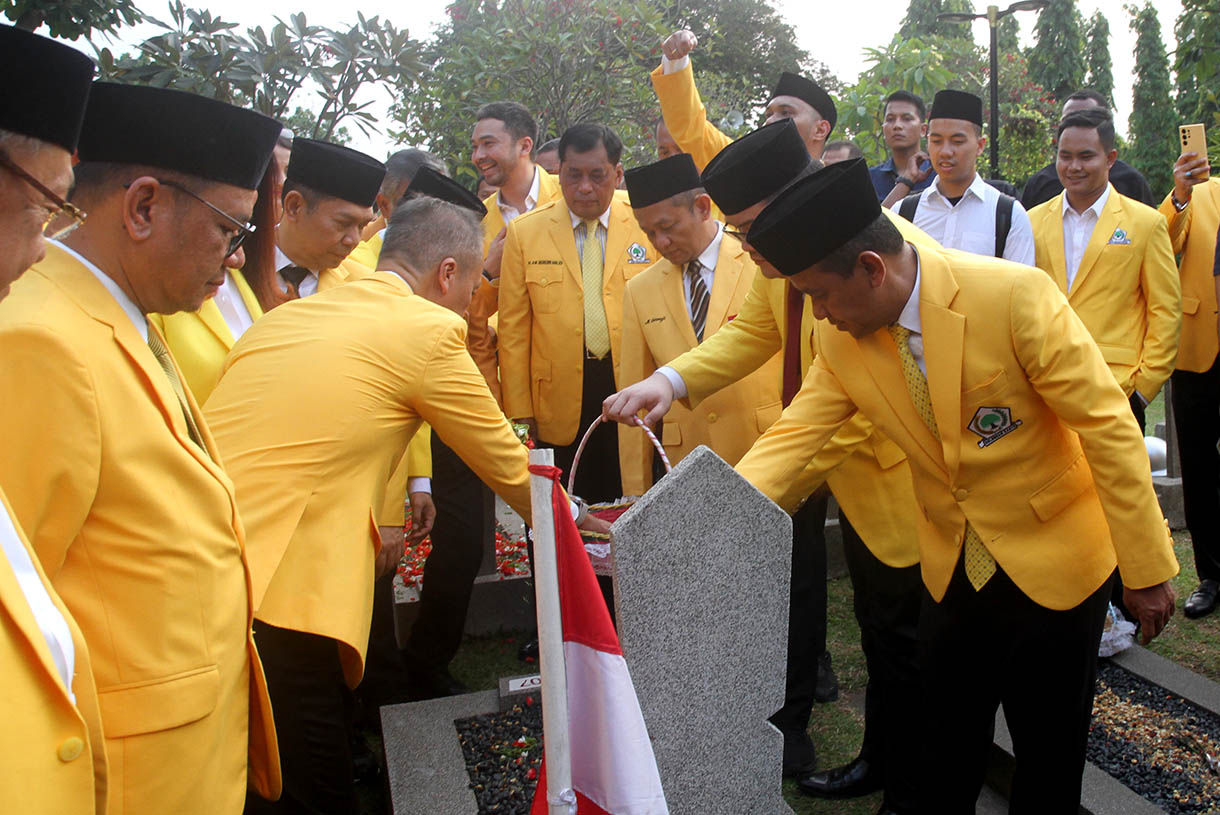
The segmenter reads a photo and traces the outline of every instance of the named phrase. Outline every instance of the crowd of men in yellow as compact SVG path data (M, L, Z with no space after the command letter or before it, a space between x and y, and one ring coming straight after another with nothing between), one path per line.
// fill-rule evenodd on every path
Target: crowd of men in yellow
M997 706L1004 705L1019 748L1013 811L1060 810L1078 800L1098 641L1110 597L1120 598L1150 640L1175 610L1168 579L1178 572L1136 421L1175 365L1202 373L1216 364L1216 294L1211 285L1220 182L1199 182L1206 159L1184 155L1160 213L1113 190L1105 117L1066 118L1059 131L1065 193L1029 213L1038 268L957 250L881 204L863 161L821 163L837 112L816 82L783 73L759 129L734 142L709 123L694 83L691 33L670 36L653 79L668 139L662 160L623 172L619 137L605 124L576 124L559 138L555 175L535 163L537 127L523 105L493 101L475 112L471 159L495 192L480 202L421 149L380 161L344 147L287 135L272 118L184 92L93 81L93 63L50 39L0 26L0 67L43 66L0 105L0 389L0 542L6 735L0 738L0 808L14 812L202 813L355 812L350 689L371 684L378 660L404 660L421 695L448 692L490 488L529 521L527 455L510 423L520 423L570 471L581 434L600 415L623 423L589 438L571 507L581 527L605 530L584 503L644 493L661 473L635 419L655 424L671 461L706 443L794 517L787 697L771 720L785 735L784 768L809 794L844 798L884 789L883 812L973 812ZM844 767L818 772L806 727L825 675L825 483L838 502L870 679L861 756ZM413 540L434 534L419 625L403 653L384 645L389 581L403 548L404 503L411 504ZM982 127L966 94L934 102L932 117Z

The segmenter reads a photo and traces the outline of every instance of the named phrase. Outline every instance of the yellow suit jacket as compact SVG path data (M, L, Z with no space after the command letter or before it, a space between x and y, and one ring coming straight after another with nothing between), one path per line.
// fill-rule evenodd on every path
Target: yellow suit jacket
M167 346L184 374L184 381L199 404L205 403L218 379L223 362L234 342L231 330L213 299L207 299L197 312L180 312L171 315L151 314L148 319L155 324L166 339ZM260 318L264 312L240 270L229 270L242 299L253 320Z
M370 234L349 254L348 259L371 270L376 269L383 241L383 231L385 227L384 219L378 219L383 224L380 228Z
M509 224L501 270L499 336L502 393L505 412L512 418L535 417L542 441L558 445L570 444L578 434L585 351L582 271L569 211L562 198L519 217ZM611 205L605 247L602 298L606 314L616 383L620 382L622 297L626 281L651 265L658 256L636 222L624 194L616 193Z
M78 623L90 650L110 766L109 810L112 814L240 812L248 781L267 796L278 796L280 784L278 756L266 686L250 630L252 611L244 534L233 489L195 401L186 394L211 456L192 443L182 409L167 377L129 317L93 274L66 252L52 244L45 260L26 273L0 305L0 390L16 394L38 382L38 398L0 400L0 483L52 582Z
M700 171L723 149L734 140L708 121L706 111L696 87L690 63L682 69L670 74L664 74L660 65L652 71L651 78L666 126L675 142L683 152L689 153Z
M1119 385L1129 397L1136 389L1148 401L1155 396L1174 368L1181 324L1181 290L1165 219L1158 211L1122 195L1112 188L1091 236L1070 291L1067 286L1063 223L1063 192L1029 212L1035 240L1036 265L1051 276L1092 335Z
M489 388L498 400L502 399L498 369L497 338L495 330L489 322L499 309L499 279L480 287L473 298L467 312L468 328L468 345L472 356L487 380ZM491 243L506 225L499 207L499 190L484 201L487 213L482 222L484 239L483 250L486 255ZM538 166L539 189L536 208L562 197L558 179Z
M735 464L757 438L781 413L782 358L777 354L756 370L701 402L695 409L675 404L665 417L660 438L673 465L700 444L706 444L730 464ZM628 282L623 303L621 374L624 382L636 382L698 345L687 307L682 268L662 259ZM725 235L721 240L707 312L705 341L737 316L758 271L738 239ZM654 448L641 430L629 430L619 448L624 495L641 495L651 486Z
M356 260L350 255L338 266L320 272L317 292L320 293L349 282L362 279L372 274L375 268L375 263L371 266L363 264Z
M1176 363L1178 371L1205 372L1211 368L1220 349L1217 332L1217 296L1212 272L1217 230L1220 225L1220 180L1214 177L1194 188L1191 203L1179 214L1167 195L1159 210L1167 219L1174 252L1181 255L1180 273L1182 316L1181 336Z
M919 508L914 517L919 536L923 579L934 600L942 599L958 560L967 521L973 526L999 564L1025 594L1044 607L1060 610L1075 607L1107 580L1118 563L1125 585L1138 589L1163 582L1178 572L1171 541L1154 492L1142 438L1124 396L1085 327L1045 273L1021 265L956 251L921 248L920 312L931 401L941 438L938 443L912 403L891 334L883 330L858 340L845 333L824 333L820 350L795 401L738 465L739 471L767 495L779 495L839 426L859 410L907 453Z
M380 542L373 510L384 500L387 480L421 421L431 424L485 482L528 519L530 507L526 450L516 438L465 348L465 322L453 313L416 295L395 273L378 272L363 280L276 308L250 329L237 343L205 411L238 492L247 529L256 617L270 624L336 639L348 683L354 687L362 675L372 610L374 560Z
M43 635L13 570L0 560L0 673L3 677L5 724L0 737L0 812L57 815L61 813L106 813L107 769L99 705L87 648L78 626L48 580L19 526L13 524L54 604L68 624L75 652L75 670L72 682L75 704L68 696ZM14 517L1 490L0 511Z
M794 512L824 480L868 548L879 560L894 568L907 567L919 561L918 543L911 519L917 509L905 454L863 416L858 415L836 434L834 441L775 499L786 511ZM668 364L682 376L688 391L687 402L693 406L722 388L742 378L783 349L787 335L787 282L782 279L768 279L759 274L733 322L692 351ZM806 297L801 326L801 371L806 372L817 352L820 333L834 329L813 317L811 305ZM883 210L908 241L923 246L939 246L926 233L888 210Z

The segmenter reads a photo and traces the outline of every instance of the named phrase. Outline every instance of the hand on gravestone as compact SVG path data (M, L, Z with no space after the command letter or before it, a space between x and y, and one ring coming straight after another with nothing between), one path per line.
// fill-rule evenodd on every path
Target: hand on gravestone
M1123 599L1125 605L1135 618L1135 622L1139 625L1141 644L1146 645L1161 632L1175 611L1175 595L1170 585L1167 581L1157 585L1141 589L1124 588Z
M643 421L653 428L668 411L674 399L674 390L669 380L662 373L655 373L646 379L636 383L606 398L603 403L603 418L631 425L641 409L648 412Z

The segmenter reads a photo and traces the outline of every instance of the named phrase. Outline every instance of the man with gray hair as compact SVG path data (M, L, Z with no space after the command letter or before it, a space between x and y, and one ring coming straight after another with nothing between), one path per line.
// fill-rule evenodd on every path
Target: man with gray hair
M372 611L375 574L392 569L403 552L401 544L382 545L371 520L371 508L381 504L389 476L422 421L436 428L480 477L526 518L530 518L527 455L466 350L463 313L481 280L482 242L477 216L448 202L429 198L402 203L389 222L377 271L363 279L279 307L260 320L237 342L207 407L207 416L239 496L239 508L247 529L256 611L254 626L264 658L281 743L285 793L279 809L263 803L258 812L296 811L305 804L320 813L356 811L351 752L345 722L344 687L356 687L363 673ZM359 423L338 419L360 415Z
M377 260L388 222L392 215L395 205L401 202L417 172L422 166L448 176L448 169L441 159L428 151L417 148L409 148L397 152L388 157L385 163L385 175L373 206L379 215L363 229L361 237L362 241L349 257L371 269L376 269Z

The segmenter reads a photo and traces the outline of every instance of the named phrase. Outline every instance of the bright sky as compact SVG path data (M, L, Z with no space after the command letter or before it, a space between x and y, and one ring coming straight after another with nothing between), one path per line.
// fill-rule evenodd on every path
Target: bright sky
M866 65L863 49L883 45L896 29L908 5L908 0L867 0L845 3L811 3L806 0L772 0L776 8L794 27L800 45L827 65L845 83L851 83ZM354 4L337 4L327 0L298 0L286 5L262 0L210 0L206 3L187 1L187 6L206 6L215 16L247 26L273 24L275 17L303 11L311 23L338 27L353 24L357 7L367 16L378 15L410 30L415 38L427 37L444 16L449 0L362 0ZM1109 18L1111 33L1110 50L1114 68L1117 125L1123 132L1130 112L1131 84L1133 76L1135 35L1129 28L1130 17L1123 9L1123 0L1080 0L1079 7L1086 19L1099 9ZM1172 58L1174 22L1181 11L1181 0L1152 0L1160 18L1163 36ZM348 127L353 136L352 146L379 156L394 149L386 136L364 137L355 127ZM148 25L122 30L122 39L131 44L160 31ZM1031 44L1035 12L1017 12L1024 44ZM165 9L148 0L138 0L140 8L163 19L169 19ZM975 40L986 46L988 36L986 20L975 22ZM388 94L378 94L377 107L384 111L390 102ZM981 12L987 7L981 0L975 0L976 10Z

